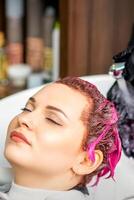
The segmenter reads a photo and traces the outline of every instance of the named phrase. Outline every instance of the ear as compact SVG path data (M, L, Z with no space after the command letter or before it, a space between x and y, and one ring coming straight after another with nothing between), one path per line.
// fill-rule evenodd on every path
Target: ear
M81 152L78 156L75 163L74 162L74 167L73 165L72 170L76 173L74 174L80 175L84 175L89 174L96 170L99 167L103 160L103 155L102 151L98 150L95 150L95 160L94 162L89 159L88 156L87 152L85 151Z

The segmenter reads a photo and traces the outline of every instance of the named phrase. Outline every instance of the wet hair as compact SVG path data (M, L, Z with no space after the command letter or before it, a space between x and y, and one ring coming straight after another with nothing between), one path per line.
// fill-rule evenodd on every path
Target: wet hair
M87 106L82 113L82 117L81 117L86 127L86 136L83 143L83 149L87 151L89 159L93 162L95 161L95 150L99 149L100 150L102 151L103 155L103 161L99 167L93 172L91 174L85 175L83 179L83 183L84 185L90 182L95 175L96 179L94 185L96 185L99 181L102 176L114 178L114 174L115 168L117 164L120 159L121 153L121 144L118 132L117 124L118 120L118 115L115 108L113 103L106 99L99 91L96 86L88 82L77 77L66 77L64 78L56 81L56 83L64 84L65 85L73 89L78 91L82 94L87 98L88 105Z

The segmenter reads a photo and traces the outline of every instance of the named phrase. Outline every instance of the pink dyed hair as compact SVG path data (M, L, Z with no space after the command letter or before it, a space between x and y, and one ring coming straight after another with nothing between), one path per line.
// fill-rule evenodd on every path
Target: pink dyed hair
M80 92L87 97L87 101L91 104L91 98L93 102L92 110L91 109L85 110L85 116L83 119L84 124L86 124L87 130L88 133L84 142L84 148L88 153L88 158L94 162L95 158L94 151L95 149L99 149L103 152L103 156L104 158L102 163L95 172L93 172L90 174L85 176L84 179L84 184L88 184L96 174L97 178L95 184L96 185L99 181L100 177L107 175L107 178L112 177L113 179L114 175L115 168L121 156L121 144L118 132L117 124L118 120L118 116L115 108L113 103L107 100L99 91L96 86L92 84L77 77L66 77L64 78L59 80L55 83L60 83L65 85Z

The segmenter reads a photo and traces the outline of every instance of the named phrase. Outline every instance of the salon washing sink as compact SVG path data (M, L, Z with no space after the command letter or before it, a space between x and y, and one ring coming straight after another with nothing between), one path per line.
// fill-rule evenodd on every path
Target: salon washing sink
M98 186L94 187L89 187L89 191L90 191L92 198L90 199L95 200L123 200L132 199L134 200L134 160L129 159L122 153L121 161L119 163L116 169L115 178L115 180L109 179L105 179L101 180ZM29 97L41 88L43 86L35 88L26 90L23 91L0 100L0 114L1 112L0 119L0 185L11 181L11 177L10 165L6 160L3 155L4 146L5 142L7 125L13 117L14 116L18 113L19 113L21 108L24 107L25 103ZM114 80L111 76L107 75L96 75L92 76L86 76L81 78L88 81L89 81L97 86L100 91L106 96L106 94L109 89L114 82Z

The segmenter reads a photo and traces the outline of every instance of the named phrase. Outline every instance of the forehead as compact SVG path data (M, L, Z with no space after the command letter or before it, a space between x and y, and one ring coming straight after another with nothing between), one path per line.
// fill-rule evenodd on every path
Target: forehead
M33 96L36 100L39 105L41 106L45 106L49 105L57 107L64 111L67 115L71 117L80 116L82 111L83 111L88 104L87 97L78 91L67 86L63 84L57 83L51 83L42 89L37 93Z

